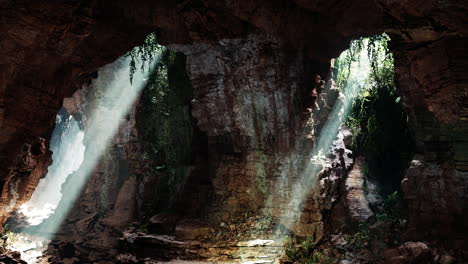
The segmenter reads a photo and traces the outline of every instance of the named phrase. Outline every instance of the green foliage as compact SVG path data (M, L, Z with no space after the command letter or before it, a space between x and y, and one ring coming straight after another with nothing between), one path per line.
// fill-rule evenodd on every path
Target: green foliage
M404 172L410 160L413 146L407 124L407 119L394 82L394 66L393 57L388 48L389 37L385 34L371 37L367 40L363 39L358 41L367 41L367 52L371 66L371 73L367 82L354 101L352 107L351 112L345 124L350 128L354 136L353 141L354 151L365 157L368 166L367 175L376 178L384 188L383 194L389 194L397 188Z
M165 166L165 168L173 169L183 164L189 164L191 157L192 123L190 111L191 86L187 76L185 74L185 59L182 54L177 54L170 51L164 51L161 61L157 66L155 70L151 75L147 87L143 90L140 102L140 106L137 123L138 128L141 137L145 143L145 149L147 156Z
M294 262L298 261L302 258L302 254L300 250L299 249L295 247L295 245L292 241L288 241L285 247L285 253L289 260Z
M355 250L360 250L370 245L375 241L381 240L387 237L399 233L394 231L400 228L404 222L401 212L400 204L401 198L398 192L394 192L388 196L384 203L383 210L367 222L363 223L358 226L358 231L348 238L349 245Z
M312 237L308 237L300 244L302 245L302 249L305 254L306 255L310 255L315 249L317 245L314 238Z
M147 86L143 89L137 116L137 127L144 151L144 157L152 167L152 174L157 174L161 177L158 186L158 197L154 197L155 201L165 200L163 208L158 208L158 203L151 202L151 210L168 209L177 199L181 187L185 181L186 171L191 162L193 132L190 105L192 94L192 88L185 69L185 56L181 53L164 50L160 60L149 78Z
M392 54L388 48L388 43L391 39L385 34L381 35L375 35L370 37L368 42L367 51L370 63L371 63L372 75L374 79L378 86L388 89L388 93L395 94L394 71L394 63Z
M15 234L12 232L11 231L8 224L4 226L2 231L0 233L0 252L5 251L6 249L10 244L14 238Z
M134 73L136 72L136 60L140 59L142 62L141 68L140 70L144 72L149 66L153 61L155 59L155 55L161 52L164 48L157 43L156 33L150 33L146 38L142 45L136 47L129 52L125 55L131 57L130 64L130 82L132 82Z
M331 263L332 263L330 259L323 255L323 253L317 248L317 244L314 237L307 237L301 242L300 247L296 246L297 242L290 239L287 240L285 247L285 254L290 261L299 263L304 264Z
M315 264L319 263L326 264L332 264L333 262L330 258L325 256L321 251L315 251L309 258L305 259L304 264Z
M145 223L144 223L138 226L137 229L140 232L144 233L148 233L148 229L149 223L147 222Z
M337 87L341 88L346 87L347 82L350 76L352 63L358 61L359 58L359 54L364 47L363 38L351 41L349 49L344 52L344 56L341 56L335 60L334 67L335 70L334 74L337 86Z

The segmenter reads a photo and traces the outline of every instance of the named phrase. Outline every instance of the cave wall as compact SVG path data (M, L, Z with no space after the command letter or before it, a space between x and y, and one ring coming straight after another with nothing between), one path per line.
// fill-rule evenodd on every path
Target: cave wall
M0 139L0 184L2 191L1 206L3 223L10 212L29 199L40 178L44 176L50 160L49 139L53 130L56 114L61 107L64 96L71 96L88 79L88 75L97 68L115 59L144 39L148 31L124 26L115 26L101 20L97 21L97 9L94 3L32 1L2 1L0 4L1 36L0 44L2 52L0 66L0 124L1 128ZM29 151L31 145L40 151ZM16 192L19 198L12 202ZM42 148L36 144L44 144ZM109 48L111 42L113 48ZM129 38L130 33L133 37Z
M90 177L79 192L77 199L69 205L69 196L64 195L53 215L38 227L46 230L55 223L59 224L57 234L53 236L54 241L49 244L48 253L55 257L84 259L88 261L105 260L111 260L117 253L120 231L132 222L137 220L140 212L138 202L143 175L148 166L146 162L141 159L143 153L141 144L138 140L138 133L136 129L137 100L130 108L129 113L121 119L119 128L93 170L87 175L86 167L88 162L93 162L85 159L79 168L68 177L61 190L65 194L75 192L81 178ZM72 97L65 98L64 103L65 110L81 119L85 136L82 143L86 146L84 157L88 156L90 152L94 151L92 137L99 137L100 135L86 133L93 130L89 122L91 116L97 117L101 123L105 123L108 116L96 114L100 111L106 111L106 100L97 99L100 82L96 82L75 92ZM105 82L106 78L112 78L113 72L119 66L110 66L100 72L101 82ZM67 206L72 206L66 211ZM67 215L63 215L64 209Z
M424 157L424 168L441 167L428 177L420 170L408 172L406 184L411 183L405 194L410 210L410 221L416 229L423 223L436 226L444 225L453 230L459 228L458 219L466 219L467 210L460 205L467 193L463 180L466 169L466 102L467 94L466 45L468 4L461 1L428 1L362 0L351 3L344 1L226 1L142 1L137 5L132 1L6 1L0 2L0 47L0 127L0 179L2 183L2 197L0 201L3 217L28 199L39 179L44 175L50 154L47 150L56 112L61 106L63 98L70 95L89 79L89 73L118 57L143 40L147 32L158 31L162 44L195 44L192 50L184 50L188 55L199 59L189 71L202 103L194 102L194 116L198 117L200 126L224 149L227 141L231 152L270 148L269 152L290 147L297 130L294 124L300 124L300 110L292 108L288 99L283 100L285 109L276 107L272 113L291 122L268 122L275 119L263 120L268 107L263 107L254 115L242 105L228 99L273 103L270 88L279 89L281 98L289 96L290 83L281 78L278 86L270 74L284 76L285 69L266 68L252 71L250 67L258 58L245 58L240 65L232 56L257 56L268 64L289 63L293 75L306 73L326 75L329 69L329 60L345 48L351 38L385 31L392 34L398 86L407 109L418 146L418 153ZM278 39L293 50L292 56L255 48L248 43L267 43L265 47L277 45L271 39ZM308 70L294 72L298 52L311 61ZM221 164L249 167L248 160L244 157L225 161ZM220 47L245 44L248 51L231 53ZM271 144L271 136L252 134L257 130L268 135L271 128L284 133L273 136L278 144ZM439 212L449 215L428 224L422 220ZM216 182L222 188L227 188L229 182L223 181L225 173L220 170ZM231 72L250 78L219 78ZM245 91L251 98L244 95L228 96L237 89ZM256 78L273 83L267 87L255 82ZM226 113L226 105L232 106L239 114ZM232 39L219 45L212 46L218 39ZM226 102L212 106L206 99ZM259 164L259 155L252 155L253 163ZM422 199L427 192L439 194ZM434 178L442 182L433 189ZM203 70L214 76L205 79ZM442 204L436 207L429 205L429 201ZM224 69L214 69L212 65L223 65ZM260 127L250 120L262 120ZM259 40L248 35L258 32ZM208 49L213 49L211 54L202 54ZM301 85L305 82L299 78L296 82ZM271 101L265 102L265 93ZM211 115L214 111L225 114ZM410 188L416 184L422 188ZM250 195L256 202L258 197Z
M396 74L404 104L409 117L408 121L416 144L416 153L402 182L402 189L408 208L408 237L412 239L430 239L439 238L445 242L448 247L459 248L466 248L463 238L467 231L467 209L465 201L468 197L466 176L468 160L468 127L466 107L468 86L467 72L468 68L467 51L467 38L459 36L442 36L433 32L428 35L427 31L422 37L411 40L407 38L395 36L395 44L394 49ZM420 226L433 227L428 229L422 230ZM418 36L422 33L412 33Z
M187 179L169 180L172 188L180 190L179 201L170 201L161 188L171 172L150 167L155 165L146 159L139 136L146 127L135 127L135 109L131 112L98 165L57 235L48 253L65 257L61 252L71 241L75 250L74 256L87 261L110 259L115 255L123 229L133 224L139 230L151 231L161 235L172 235L181 240L190 239L208 240L217 245L225 246L243 239L269 238L281 222L293 222L300 214L300 221L291 226L282 227L300 236L315 236L318 240L324 235L326 218L322 215L331 210L339 195L337 190L352 162L350 151L346 149L341 136L337 138L327 165L323 167L317 179L318 187L305 197L300 211L291 211L289 203L293 194L290 190L300 177L308 163L311 149L329 110L325 105L333 105L338 98L338 91L330 79L318 103L324 112L311 111L311 102L308 90L315 85L311 78L304 80L303 76L313 76L308 65L309 61L305 56L277 38L251 34L247 39L226 39L213 44L191 45L173 45L169 47L187 54L187 73L193 86L194 94L191 101L194 129L199 129L206 137L207 158L202 165L196 157L191 165ZM82 115L86 134L86 114L94 109L88 97L93 94L91 86L77 92L73 98L66 98L65 103L67 110ZM163 203L174 203L176 208L165 208L157 205ZM222 256L219 246L211 246L213 251ZM171 250L160 249L160 255L170 254ZM201 257L207 256L202 250L193 250ZM73 178L79 174L73 176L64 187L73 186ZM205 171L199 167L209 167ZM194 156L201 155L195 151Z
M229 224L239 222L243 224L267 218L271 220L269 225L275 225L287 210L291 196L290 189L300 176L307 164L314 141L319 131L319 125L325 121L327 115L322 112L322 117L317 113L313 116L311 109L313 102L310 97L310 91L316 84L312 81L317 73L304 53L295 49L287 43L273 36L263 35L250 35L244 39L225 39L213 44L191 45L172 45L168 47L184 52L187 56L187 70L194 89L194 98L192 102L192 113L199 129L206 134L209 154L210 174L213 196L204 217L212 222ZM320 237L323 232L322 210L330 209L335 198L334 187L339 181L343 172L350 166L350 161L341 163L337 149L334 169L328 168L320 177L325 183L316 191L324 195L317 197L311 194L302 206L306 209L299 224L293 227L293 232ZM320 105L326 111L325 104L333 105L337 97L337 91L330 79ZM261 233L263 228L252 228L244 233ZM229 240L229 233L224 230L223 235ZM298 215L301 212L292 212L289 216ZM262 231L272 229L268 225Z

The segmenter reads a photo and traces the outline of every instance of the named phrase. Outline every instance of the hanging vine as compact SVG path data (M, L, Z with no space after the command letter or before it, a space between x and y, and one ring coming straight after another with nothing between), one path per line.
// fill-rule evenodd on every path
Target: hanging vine
M368 55L371 66L372 73L372 77L379 86L388 90L389 92L394 93L395 89L394 77L394 67L393 58L392 54L388 48L388 43L390 40L389 35L383 34L369 37L367 48Z
M406 116L398 95L394 79L394 63L392 54L388 48L389 36L383 34L364 39L356 40L364 44L357 47L366 48L371 69L365 86L356 97L346 124L353 131L354 137L353 141L354 151L361 155L365 156L367 163L366 171L373 177L378 179L387 190L383 190L384 194L389 194L399 187L399 183L411 157L412 149L412 143L406 120Z
M335 60L335 68L338 71L335 73L336 79L336 83L338 88L342 89L347 86L347 82L350 76L352 63L358 61L360 53L364 47L364 38L359 39L351 41L349 49L345 51L345 56L341 56Z
M156 33L150 33L146 38L142 45L136 47L129 52L125 55L130 57L130 82L132 82L134 74L136 71L136 60L142 60L140 71L144 72L155 59L155 55L161 53L164 49L164 47L158 44L157 40Z

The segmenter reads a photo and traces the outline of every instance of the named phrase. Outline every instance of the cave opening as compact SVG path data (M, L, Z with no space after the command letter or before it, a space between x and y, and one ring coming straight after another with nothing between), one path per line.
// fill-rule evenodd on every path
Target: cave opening
M47 174L39 182L29 201L21 205L16 215L7 222L7 226L12 229L14 233L9 234L9 238L8 248L12 250L20 251L22 259L30 263L36 263L37 259L42 256L42 252L46 249L48 238L44 237L40 234L33 232L28 232L29 228L37 226L53 215L63 195L61 191L62 184L78 169L83 161L85 149L83 144L84 134L79 120L62 108L58 113L56 117L55 127L50 142L50 149L53 153L52 158L52 163L48 168Z
M284 226L287 230L291 230L301 216L305 202L310 196L319 195L313 192L319 183L319 179L323 173L331 168L333 161L328 158L333 155L335 158L349 160L351 153L342 146L343 153L333 153L333 148L340 148L339 143L339 139L343 137L341 132L343 123L347 120L354 102L357 96L369 81L369 76L371 72L371 62L364 48L356 49L353 42L349 49L342 52L337 59L332 61L332 68L337 72L331 72L327 82L320 81L320 78L316 78L315 86L312 92L315 101L312 107L309 121L313 128L309 137L313 139L314 145L306 155L309 160L305 165L297 181L293 183L288 205L285 208L280 220L281 227ZM360 45L367 47L368 43L368 39L364 39ZM324 120L322 116L330 116Z
M299 178L292 186L288 205L280 217L276 234L282 234L277 239L286 236L280 243L291 261L319 263L326 260L316 245L320 238L320 230L310 233L297 231L297 223L310 216L313 211L307 211L309 200L320 195L317 191L319 185L323 184L324 175L330 174L330 168L344 166L344 171L338 173L350 174L344 184L346 202L352 205L350 210L351 219L341 223L342 230L356 232L355 236L360 236L364 232L370 232L362 226L376 224L397 225L404 220L402 204L400 198L400 184L414 151L413 142L410 135L405 111L396 87L393 56L389 49L390 36L383 34L352 40L349 49L342 52L340 56L332 61L332 68L328 82L316 78L312 96L314 100L311 110L311 121L313 129L310 136L315 142L310 154L310 158ZM293 246L301 241L302 246L299 250ZM338 218L334 213L332 207L330 216ZM284 233L279 230L285 228L290 231ZM329 116L324 121L320 116ZM280 182L280 186L288 185ZM380 232L378 229L371 232Z
M62 196L61 189L62 184L66 181L67 177L79 168L83 160L85 148L83 144L84 133L82 130L78 121L63 108L57 113L56 124L50 142L50 149L53 153L52 158L52 163L48 170L48 174L39 182L37 187L30 200L22 205L19 210L19 214L23 215L29 225L34 226L38 225L53 214L60 201Z
M349 129L352 135L351 148L355 157L364 157L364 162L362 170L365 177L364 185L367 192L374 192L383 198L401 191L400 184L414 152L414 141L409 130L407 114L397 88L393 55L389 47L391 40L387 34L382 34L356 40L351 43L349 53L344 57L340 57L336 63L344 65L335 69L338 86L347 81L342 77L348 73L345 65L355 60L355 52L365 52L368 59L370 70L362 88L354 98L349 114L343 125Z
M74 178L54 181L53 191L61 190L66 194L59 205L60 196L44 195L56 202L53 206L44 207L46 212L39 216L36 204L47 205L47 201L36 198L48 191L39 184L30 201L24 204L19 212L30 217L29 225L40 225L36 228L28 228L27 232L40 234L51 240L65 219L92 173L103 174L104 181L91 182L91 184L103 184L96 203L85 201L83 209L92 216L84 220L78 212L71 212L72 223L83 224L93 232L101 232L104 228L98 224L102 217L106 224L118 230L134 215L107 215L112 210L130 211L124 192L135 194L138 210L139 222L131 224L134 232L164 237L158 239L180 243L167 235L176 233L179 219L185 216L205 220L210 212L199 203L213 204L213 169L208 166L211 157L209 142L221 138L214 136L210 137L196 125L192 115L193 88L186 71L186 56L179 52L170 51L156 44L155 35L151 34L148 42L113 63L102 68L88 87L79 92L86 98L81 104L79 123L63 109L59 114L57 125L66 119L74 126L72 143L63 145L81 158L67 160L65 154L55 151L70 163ZM283 248L291 261L318 263L322 252L315 247L323 231L316 227L312 232L295 229L305 212L310 219L309 199L321 196L316 190L325 176L342 177L358 163L359 157L363 157L359 173L363 175L363 198L368 204L366 210L375 211L366 216L366 221L383 210L385 197L394 197L412 154L412 144L407 125L407 119L394 80L394 61L388 47L389 37L385 34L352 41L350 47L331 63L330 76L324 81L319 77L313 78L312 104L308 110L309 119L305 135L315 143L307 152L292 153L289 157L306 157L306 163L298 163L302 168L297 178L281 177L276 183L276 191L286 196L285 206L273 218L268 209L261 212L277 226L263 234L253 230L246 236L253 239L239 244L245 248L272 246L276 248L273 255L265 257L261 251L245 254L244 248L233 254L245 263L253 263L251 259L257 257L268 263L283 254ZM268 172L261 163L267 159L263 157L253 165L257 176L253 184L267 209L272 203L269 183L265 183ZM132 178L129 161L137 159L145 164L135 191L128 183ZM232 137L226 136L220 151L211 149L215 153L229 154L237 159L249 159L231 149ZM128 151L128 142L136 139L133 128L137 129L140 146ZM116 155L118 165L99 161L103 155ZM79 251L69 243L58 250ZM205 232L206 226L190 225L197 232ZM323 217L334 215L332 206L322 213ZM301 253L295 251L297 242L302 240ZM58 204L60 211L52 213ZM52 182L47 175L44 181ZM126 133L123 126L131 129ZM59 236L65 237L67 230ZM60 253L65 256L76 254Z
M8 221L5 227L3 244L9 249L20 252L22 259L28 263L37 263L44 261L43 256L52 240L56 238L58 233L79 200L92 174L101 169L100 161L109 153L119 153L119 147L114 144L127 141L134 136L132 131L121 133L129 123L135 122L134 117L131 121L130 115L135 112L136 103L154 68L161 58L164 48L160 46L152 46L147 43L154 43L150 38L155 35L150 34L142 46L136 47L126 54L115 61L99 69L98 73L89 75L93 78L71 97L64 99L64 106L57 115L55 127L50 140L52 154L52 164L48 167L48 172L40 181L33 193L30 200L24 203L20 207ZM122 156L123 159L117 168L112 171L113 182L129 176L126 160ZM101 204L101 208L93 208L90 210L106 210L106 204Z
M468 256L468 30L467 26L468 1L452 0L415 1L373 0L343 1L266 0L238 1L149 1L107 0L85 1L0 1L0 196L0 262L23 263L7 244L20 237L11 237L10 229L25 235L23 251L35 242L37 251L47 246L42 262L77 264L194 263L276 264L351 263L414 263L449 264L467 262ZM57 112L63 107L58 128L67 124L76 138L69 137L75 159L50 148ZM59 176L53 173L55 166L66 173ZM69 175L60 164L75 171Z

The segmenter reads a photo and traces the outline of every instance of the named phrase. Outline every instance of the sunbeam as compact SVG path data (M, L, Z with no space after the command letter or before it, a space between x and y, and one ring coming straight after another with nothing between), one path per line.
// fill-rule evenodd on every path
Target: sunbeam
M82 164L69 180L62 185L63 197L53 215L32 232L42 235L48 239L52 238L66 217L69 211L72 207L99 161L101 156L104 152L118 130L121 123L140 94L154 65L159 60L159 56L153 61L148 70L144 71L136 71L133 76L132 85L130 81L130 57L123 57L111 64L107 65L100 69L98 78L94 80L88 90L93 93L91 102L86 103L92 105L90 113L86 113L84 121L84 144L86 147ZM140 67L142 62L138 61L136 67Z
M78 169L83 160L85 148L83 144L83 140L84 134L76 120L63 109L57 114L56 122L56 126L53 133L50 145L51 145L53 164L49 166L47 175L41 179L30 200L21 206L19 212L25 216L28 223L33 226L40 224L52 214L57 206L62 196L61 189L61 185L64 183L68 176Z
M329 152L333 142L336 138L343 122L349 114L353 101L359 92L364 86L370 73L370 63L366 52L367 48L362 48L357 59L350 64L350 71L345 86L341 90L339 98L333 106L329 116L316 139L314 146L309 155L310 159L304 171L300 176L298 181L293 185L290 198L289 203L281 218L280 223L290 230L295 221L299 218L302 211L302 207L306 198L315 187L317 183L317 176L324 167L326 162L325 155ZM342 53L340 57L347 56L348 50ZM367 46L368 41L364 39L364 46Z
M81 122L85 130L80 130L80 125L70 114L61 112L57 117L56 129L52 138L53 164L49 167L49 171L45 178L41 180L30 200L21 206L20 212L25 216L29 226L17 234L12 234L10 249L20 251L23 259L30 263L36 263L49 242L53 238L75 203L102 156L118 131L120 125L127 115L145 86L149 75L160 58L161 52L155 55L147 69L143 70L142 64L147 63L135 57L135 64L131 64L132 57L125 56L103 67L99 71L98 76L89 87L85 88L91 95L87 97L86 102L87 106ZM139 69L132 73L131 68Z

